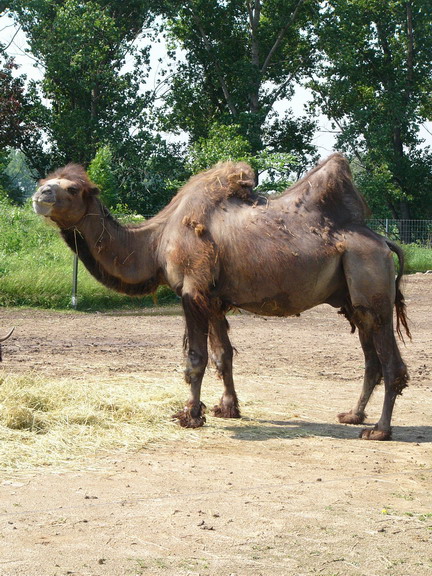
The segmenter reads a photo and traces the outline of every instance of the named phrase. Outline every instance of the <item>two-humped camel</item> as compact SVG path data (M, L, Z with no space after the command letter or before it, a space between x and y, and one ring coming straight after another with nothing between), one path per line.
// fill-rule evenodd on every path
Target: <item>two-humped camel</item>
M187 352L185 377L190 386L190 397L184 409L176 415L182 427L199 427L205 423L205 407L200 400L201 384L208 361L208 345L216 368L224 383L224 393L214 412L215 416L235 418L240 416L232 369L233 349L229 340L226 313L232 309L243 309L260 315L292 316L323 303L339 308L359 335L365 358L365 371L363 387L359 400L349 412L338 415L341 423L358 424L365 420L365 408L375 386L384 378L385 396L381 417L374 428L362 430L361 438L383 440L391 437L391 417L396 397L407 386L408 374L396 342L393 325L393 310L395 306L398 332L402 323L409 336L403 297L399 287L403 266L402 250L365 226L367 207L353 185L348 162L341 154L333 154L280 196L273 199L261 198L253 193L254 173L246 163L222 163L193 177L158 215L135 227L124 227L116 221L98 199L98 190L79 165L67 165L42 180L33 198L35 212L56 222L66 242L98 280L117 291L132 295L150 294L161 284L169 285L181 298L186 322L185 348ZM392 252L399 257L399 272L396 278Z

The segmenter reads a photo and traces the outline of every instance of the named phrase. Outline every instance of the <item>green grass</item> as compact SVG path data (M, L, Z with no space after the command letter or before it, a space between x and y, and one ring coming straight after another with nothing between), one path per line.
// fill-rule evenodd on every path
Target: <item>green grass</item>
M411 244L409 245L404 245L403 247L406 259L405 266L405 272L408 273L425 272L432 269L432 249L430 248L422 247L415 244Z
M35 214L29 204L23 207L14 206L0 198L0 306L12 306L66 309L71 307L73 255L62 239L57 229ZM148 307L153 305L153 297L133 298L119 294L105 288L95 280L80 263L78 275L78 309L83 310L91 310ZM432 250L415 245L404 246L406 257L406 273L432 271ZM171 303L177 299L167 287L161 287L158 291L158 304Z

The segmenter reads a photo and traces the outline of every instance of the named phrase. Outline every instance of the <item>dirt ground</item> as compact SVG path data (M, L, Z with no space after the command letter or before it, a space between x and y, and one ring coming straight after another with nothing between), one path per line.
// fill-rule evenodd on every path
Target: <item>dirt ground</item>
M361 388L363 360L356 334L351 336L347 322L328 306L319 307L293 319L266 319L244 314L231 317L231 336L238 353L235 359L236 384L242 405L243 421L226 421L209 417L206 427L190 433L193 441L160 442L133 454L112 453L63 471L46 469L0 477L0 576L137 576L141 575L264 576L316 575L329 576L425 576L432 573L432 417L431 332L432 274L409 276L404 283L414 340L401 347L411 375L410 386L398 400L393 419L393 442L368 442L357 438L361 427L338 424L336 414L351 407ZM86 314L3 309L1 313L2 331L15 324L16 335L4 345L3 370L20 373L33 370L51 377L84 378L143 374L159 382L163 374L181 373L183 320L177 315ZM382 387L369 405L370 425L378 419L382 402ZM220 384L210 371L204 382L203 395ZM247 414L258 409L266 416L257 422Z

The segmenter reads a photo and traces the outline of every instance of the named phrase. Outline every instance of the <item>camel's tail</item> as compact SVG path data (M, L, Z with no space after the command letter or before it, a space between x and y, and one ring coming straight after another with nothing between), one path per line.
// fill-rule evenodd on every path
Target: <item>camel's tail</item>
M401 290L400 285L404 270L404 265L405 259L403 251L398 245L387 239L385 240L390 250L397 255L399 262L399 268L395 283L396 285L395 310L396 308L396 330L399 337L404 342L401 326L402 325L407 336L411 339L412 337L409 329L407 316L405 299Z

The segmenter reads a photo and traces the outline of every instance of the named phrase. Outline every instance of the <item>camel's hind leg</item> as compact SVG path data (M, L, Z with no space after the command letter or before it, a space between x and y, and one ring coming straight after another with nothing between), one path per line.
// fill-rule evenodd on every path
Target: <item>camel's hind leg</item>
M372 335L359 327L359 335L365 359L365 370L363 386L361 394L355 406L348 412L339 414L338 418L341 423L352 424L362 424L366 418L365 409L375 387L382 380L382 370L381 363L375 348Z
M213 414L218 417L229 418L240 418L240 413L237 397L234 386L232 364L233 358L233 348L229 339L228 332L228 323L225 317L217 315L210 318L209 335L209 341L212 354L212 359L217 371L219 377L223 379L224 387L224 391L219 404L214 407Z
M344 255L343 264L351 302L349 304L348 318L359 330L366 360L365 381L359 403L354 410L364 415L366 403L378 380L379 371L377 357L380 363L385 386L384 402L381 417L374 428L362 431L361 437L366 439L385 440L391 438L391 418L396 398L407 384L408 376L406 367L401 357L395 338L393 324L393 312L396 296L395 274L392 254L383 240L373 236L363 236L359 238L352 237L356 241L347 243L348 250Z
M208 314L200 308L189 295L184 295L182 301L186 323L185 343L186 353L185 381L190 385L190 397L184 409L175 414L173 417L178 419L181 426L191 428L196 428L204 425L206 419L204 414L205 410L205 405L200 401L201 389L201 385L208 361L207 341L208 329Z
M409 377L406 366L403 361L400 354L394 334L393 325L394 324L390 323L376 331L373 336L375 347L382 366L385 388L384 403L380 419L373 429L367 429L363 430L360 436L365 439L386 440L391 438L391 419L396 398L401 394L403 390L407 385Z

